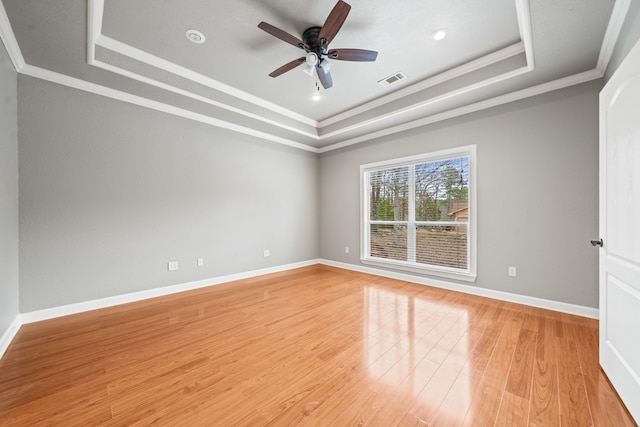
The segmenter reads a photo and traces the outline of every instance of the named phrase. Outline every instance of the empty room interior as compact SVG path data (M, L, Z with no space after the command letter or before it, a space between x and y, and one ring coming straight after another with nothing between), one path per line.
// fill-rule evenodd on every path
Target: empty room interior
M0 13L0 425L441 426L635 426L640 420L640 318L640 184L640 0L310 1L1 0Z

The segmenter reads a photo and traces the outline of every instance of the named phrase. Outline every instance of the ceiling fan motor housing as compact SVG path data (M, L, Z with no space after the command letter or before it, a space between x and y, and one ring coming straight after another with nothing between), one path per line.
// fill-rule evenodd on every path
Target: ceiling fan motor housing
M303 33L303 40L306 45L309 46L309 50L315 53L320 57L322 55L327 53L327 48L325 45L324 49L321 45L321 41L318 38L322 27L314 26L307 29Z

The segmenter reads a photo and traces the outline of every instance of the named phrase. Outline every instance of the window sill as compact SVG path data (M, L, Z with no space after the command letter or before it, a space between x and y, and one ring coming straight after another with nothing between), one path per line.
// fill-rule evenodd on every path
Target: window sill
M457 270L447 268L421 267L414 264L404 263L401 261L392 261L376 258L361 258L361 262L364 264L385 268L389 268L406 272L422 274L469 282L475 282L477 275L473 272L461 272Z

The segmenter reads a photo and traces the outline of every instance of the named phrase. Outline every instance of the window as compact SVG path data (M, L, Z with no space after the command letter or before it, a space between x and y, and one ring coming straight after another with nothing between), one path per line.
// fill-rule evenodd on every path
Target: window
M361 198L362 205L361 258L363 263L372 264L470 281L474 281L476 276L475 173L475 145L361 166L362 189Z

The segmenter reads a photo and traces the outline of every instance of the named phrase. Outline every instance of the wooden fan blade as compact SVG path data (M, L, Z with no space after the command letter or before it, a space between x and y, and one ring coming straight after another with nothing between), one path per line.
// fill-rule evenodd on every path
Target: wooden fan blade
M332 87L333 83L332 82L332 78L330 72L325 72L325 70L318 65L316 67L316 71L320 81L324 89L328 89Z
M258 24L258 28L259 28L281 40L286 42L296 47L303 49L308 48L304 42L298 38L272 25L265 22L261 22Z
M335 36L344 23L351 8L351 6L342 0L339 0L330 13L320 31L318 37L318 41L321 47L327 47L329 43L333 40Z
M274 77L276 77L280 75L297 67L302 64L306 61L306 57L302 57L294 60L280 67L269 74L269 76Z
M333 49L328 52L327 56L332 59L349 61L372 62L376 60L378 52L374 51L359 49Z

